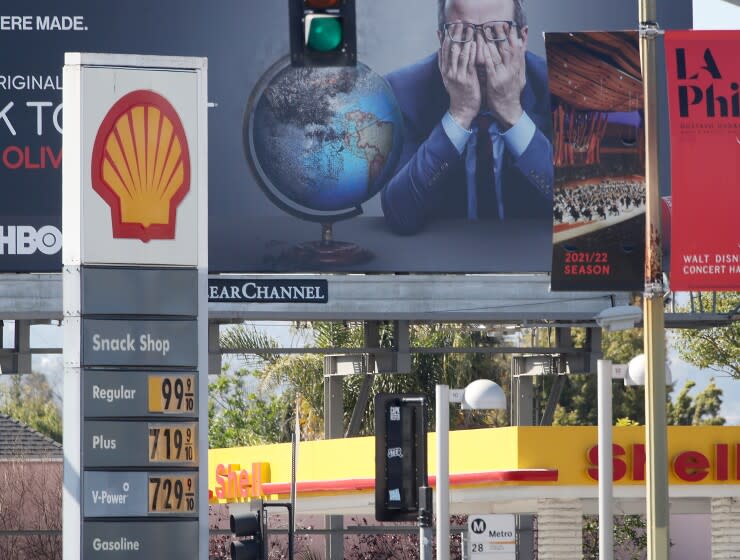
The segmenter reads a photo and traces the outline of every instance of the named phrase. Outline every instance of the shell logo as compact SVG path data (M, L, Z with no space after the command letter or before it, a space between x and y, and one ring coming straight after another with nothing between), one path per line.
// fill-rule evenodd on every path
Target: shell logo
M92 158L92 187L111 208L113 238L134 238L146 242L155 239L174 239L177 208L190 189L190 162L188 144L183 125L173 106L161 95L149 90L138 90L129 93L117 101L106 115L96 135Z

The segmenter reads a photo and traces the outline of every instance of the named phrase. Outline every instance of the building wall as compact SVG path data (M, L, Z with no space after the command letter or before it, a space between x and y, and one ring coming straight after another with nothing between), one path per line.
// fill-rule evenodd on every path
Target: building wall
M681 514L670 516L669 537L672 545L671 550L671 560L712 560L711 533L711 516L707 514Z

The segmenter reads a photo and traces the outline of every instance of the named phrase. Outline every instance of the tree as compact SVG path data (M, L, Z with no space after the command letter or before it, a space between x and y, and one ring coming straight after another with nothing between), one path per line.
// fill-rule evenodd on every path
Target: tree
M61 462L39 461L20 456L0 463L0 558L20 560L62 560L62 505L63 467Z
M597 377L593 375L572 375L568 377L555 413L553 423L557 425L596 425L598 420L597 399ZM602 331L602 341L601 348L605 359L610 360L614 363L626 364L643 350L643 331L639 329L627 329L622 331ZM622 386L621 382L614 381L620 385L618 390L613 391L613 400L612 405L614 422L620 418L630 418L644 424L644 388L637 386ZM585 339L585 329L574 329L573 339L575 346L583 346Z
M696 384L694 381L688 381L673 403L670 398L671 388L667 390L667 424L684 425L701 424L724 425L725 419L718 415L722 402L722 391L711 379L706 388L693 397L689 393ZM573 375L568 378L552 422L557 425L596 425L598 420L596 375ZM643 333L641 329L629 329L622 331L602 332L602 350L605 358L615 363L625 364L643 350ZM636 386L622 386L621 382L613 381L620 386L613 393L613 421L645 423L644 394L644 387ZM577 343L584 339L583 333L577 333L573 340Z
M235 402L246 402L249 394L258 393L262 395L277 394L284 396L291 416L296 412L294 403L298 403L302 439L315 439L323 437L324 412L324 366L323 355L317 353L278 355L269 351L278 344L251 325L239 325L228 328L221 338L221 347L239 349L238 356L252 367L246 377L257 381L256 387L242 388ZM381 392L419 392L426 395L430 405L429 426L433 425L435 384L445 383L453 387L463 387L476 378L492 378L503 386L508 387L508 364L503 357L484 353L416 354L412 357L412 375L385 374L373 376L371 395ZM482 346L488 343L480 332L460 324L425 324L411 326L411 344L420 347L459 346ZM316 348L359 347L364 346L364 333L360 322L314 322L299 324L296 328L308 337ZM450 422L453 428L467 428L506 424L506 414L498 411L462 412L458 406L451 410ZM344 377L344 416L347 423L359 398L364 376L358 375ZM394 345L391 324L383 324L379 330L380 348L390 348ZM373 407L372 399L364 412L361 434L371 434L373 430ZM230 401L222 397L213 406L214 415ZM240 424L231 424L235 431L246 429L243 417ZM224 422L228 423L228 417L221 414Z
M677 334L679 355L684 360L702 369L708 368L718 372L729 374L736 379L740 379L740 321L734 321L731 325L723 327L715 327L698 330L689 329L679 330ZM698 296L701 307L706 310L711 309L716 302L716 312L737 314L740 309L740 292L717 292L715 293L700 293Z
M712 377L707 387L692 398L689 393L696 384L693 380L687 380L683 388L673 403L667 403L667 424L672 425L724 425L726 420L718 414L721 407L723 390L716 386Z
M253 389L254 381L251 377L249 370L242 369L237 371L223 374L209 385L209 446L217 448L223 447L246 446L289 441L291 432L290 421L291 414L289 402L285 395L273 395L262 397Z
M57 396L49 384L45 376L39 373L19 375L13 375L7 384L0 386L0 413L9 416L58 442L62 442L62 418Z

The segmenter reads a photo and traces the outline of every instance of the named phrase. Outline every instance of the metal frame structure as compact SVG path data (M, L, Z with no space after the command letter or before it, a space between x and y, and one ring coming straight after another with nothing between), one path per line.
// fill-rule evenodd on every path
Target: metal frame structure
M398 336L404 337L403 321L426 322L461 322L479 324L508 324L524 327L596 327L594 316L602 309L627 303L628 294L599 292L555 293L549 292L549 274L529 274L522 275L304 275L313 278L326 278L329 283L329 303L323 304L210 303L209 310L211 371L217 371L223 353L249 353L255 349L221 349L218 340L218 325L262 320L371 321L402 321ZM29 346L30 327L35 324L45 324L62 319L62 274L0 274L0 331L2 321L16 321L15 339L12 347L0 348L0 368L7 373L30 371L30 356L61 353L61 348L39 348ZM273 348L274 353L365 353L380 361L368 369L381 371L399 367L388 360L399 351L406 354L401 360L407 360L410 353L476 352L481 353L521 353L524 349L511 347L439 348L379 348L377 340L369 337L362 348L307 349L303 348ZM665 314L665 327L670 328L704 328L728 325L740 319L740 308L724 314L695 304L695 294L690 294L691 312L679 312L671 303L671 311ZM556 344L557 348L528 348L526 352L536 354L561 354L570 344ZM259 275L260 278L296 278L292 275Z

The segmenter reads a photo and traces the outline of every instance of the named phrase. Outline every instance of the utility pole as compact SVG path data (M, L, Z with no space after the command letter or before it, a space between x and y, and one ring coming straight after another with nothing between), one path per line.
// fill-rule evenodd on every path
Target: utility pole
M639 0L640 46L644 90L646 149L646 232L644 307L644 351L646 358L646 388L645 392L647 469L646 476L646 493L648 560L669 560L668 522L669 518L667 468L665 343L664 302L665 289L662 272L662 246L660 216L660 191L657 80L657 39L661 34L657 20L656 0Z

